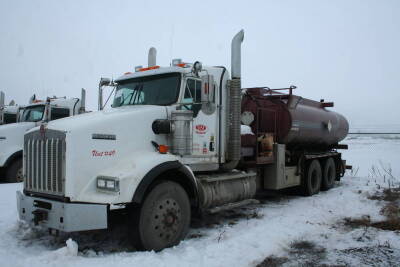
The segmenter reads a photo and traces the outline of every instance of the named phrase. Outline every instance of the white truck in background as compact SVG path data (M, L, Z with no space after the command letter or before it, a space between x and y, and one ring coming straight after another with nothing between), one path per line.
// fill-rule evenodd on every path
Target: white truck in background
M14 101L15 100L11 100L9 104L5 106L5 96L4 92L0 91L0 125L6 124L13 123L17 122L19 117L23 111L24 106L16 105Z
M81 90L81 98L73 98L59 97L48 98L45 100L36 100L34 96L30 100L31 103L23 108L23 112L19 115L18 122L0 126L0 178L2 178L1 182L23 182L23 164L22 160L23 154L23 146L24 134L29 130L41 124L41 123L55 120L80 114L85 112L85 97L86 93L84 89Z
M205 212L216 212L256 202L257 195L271 189L277 190L292 187L299 187L306 196L316 194L321 190L329 190L344 173L346 166L336 149L345 147L338 144L348 133L348 123L343 116L325 108L334 106L332 102L314 101L291 94L295 87L285 88L289 94L263 87L242 89L241 84L241 45L245 33L241 31L232 39L231 74L222 66L204 66L199 62L185 63L177 59L168 67L156 66L156 49L150 49L148 67L139 66L114 81L101 78L99 86L99 111L47 123L26 133L24 139L24 191L17 193L17 206L20 219L49 229L51 233L84 231L108 228L109 218L115 210L124 209L129 216L130 239L138 249L153 250L157 251L177 244L186 236L192 215ZM111 109L103 110L102 88L109 85L114 86L115 94ZM244 126L251 129L248 134L242 135L240 129Z

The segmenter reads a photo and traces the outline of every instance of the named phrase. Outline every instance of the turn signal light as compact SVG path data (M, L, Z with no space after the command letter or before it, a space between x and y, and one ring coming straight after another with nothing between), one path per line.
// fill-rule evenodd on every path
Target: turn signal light
M166 154L168 152L169 148L167 145L159 145L158 149L159 153L164 154Z

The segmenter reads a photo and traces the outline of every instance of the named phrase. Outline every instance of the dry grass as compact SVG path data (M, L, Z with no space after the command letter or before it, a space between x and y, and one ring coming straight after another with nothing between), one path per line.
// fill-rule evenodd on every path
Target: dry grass
M378 192L368 198L372 200L384 201L386 202L382 209L381 209L380 213L386 217L384 221L372 222L370 216L367 215L360 218L344 218L344 225L354 228L361 227L372 227L377 228L382 230L395 231L400 231L400 188L389 188L382 191Z
M289 261L290 260L286 257L282 257L270 256L266 258L255 267L276 267L281 266L285 263Z

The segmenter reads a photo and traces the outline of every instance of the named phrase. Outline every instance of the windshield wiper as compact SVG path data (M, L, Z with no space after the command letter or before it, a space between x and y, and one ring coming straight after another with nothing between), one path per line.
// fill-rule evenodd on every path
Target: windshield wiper
M142 92L143 88L143 84L139 84L135 87L135 91L137 87L137 89L136 94L133 100L133 104L132 102L133 106L136 102L137 101L141 100L140 99L140 93ZM129 103L131 103L130 100Z
M135 91L139 85L136 85L132 92L133 93L131 93L125 97L122 97L121 101L120 102L119 107L123 105L124 105L125 100L129 98L127 97L130 97L130 99L128 103L129 105L130 103L130 102L135 92Z

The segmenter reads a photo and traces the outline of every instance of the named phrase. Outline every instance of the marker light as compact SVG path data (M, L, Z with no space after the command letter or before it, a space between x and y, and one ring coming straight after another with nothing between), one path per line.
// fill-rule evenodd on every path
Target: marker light
M179 66L177 65L182 64L182 59L173 59L172 62L172 66Z
M160 68L160 66L153 66L145 68L141 68L137 71L143 72L141 71L144 71L152 70Z
M158 149L159 151L159 153L164 154L166 154L168 152L169 148L167 145L159 145Z
M118 192L119 190L119 182L118 178L114 177L103 176L99 176L98 178L97 176L97 188L103 190Z

